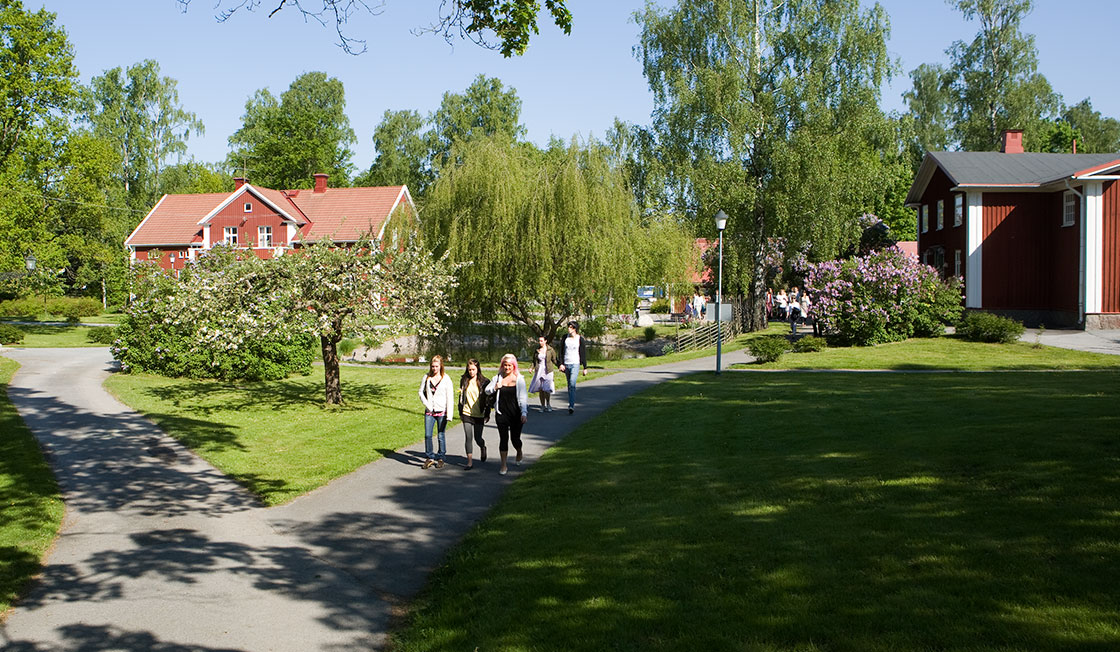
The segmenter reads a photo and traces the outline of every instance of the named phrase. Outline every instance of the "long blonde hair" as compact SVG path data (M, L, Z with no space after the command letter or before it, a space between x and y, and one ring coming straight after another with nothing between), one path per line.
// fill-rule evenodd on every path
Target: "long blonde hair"
M427 375L429 378L434 376L431 369L431 365L436 362L439 361L440 373L440 377L446 376L446 371L443 358L439 355L434 355L431 359L429 369Z

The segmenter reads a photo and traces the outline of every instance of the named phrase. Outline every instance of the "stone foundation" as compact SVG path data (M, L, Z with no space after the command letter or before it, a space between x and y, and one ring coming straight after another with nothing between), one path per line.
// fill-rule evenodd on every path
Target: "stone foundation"
M1086 314L1085 330L1115 330L1120 329L1120 314L1112 313Z

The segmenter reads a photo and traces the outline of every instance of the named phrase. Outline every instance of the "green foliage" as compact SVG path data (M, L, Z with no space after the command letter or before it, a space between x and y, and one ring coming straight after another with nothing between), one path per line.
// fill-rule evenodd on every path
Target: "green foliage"
M967 311L957 326L955 332L966 340L991 343L1012 343L1018 341L1025 329L1022 323L1010 318L979 311Z
M595 318L586 319L580 322L580 332L582 336L591 339L597 339L603 336L607 330L607 321L605 317L593 317ZM568 335L565 329L563 336Z
M1104 117L1100 112L1093 109L1089 97L1067 109L1062 116L1080 136L1078 143L1078 153L1108 153L1120 151L1120 120L1110 117Z
M470 141L496 137L504 141L515 142L525 134L525 128L520 123L521 101L513 88L506 88L500 80L479 74L462 94L445 92L439 107L430 117L432 128L428 135L431 163L437 170L453 160L457 162L462 159L452 153L454 146Z
M667 299L658 299L651 304L650 311L653 314L668 314L670 311L670 306Z
M749 339L747 343L748 349L757 362L762 363L775 362L786 352L790 350L790 341L783 335L764 335Z
M23 298L0 301L0 317L18 317L33 320L45 312L43 299L32 297Z
M452 261L467 263L461 270L454 305L491 317L497 312L529 326L537 336L548 336L575 314L588 314L605 305L609 297L631 297L637 282L633 243L638 227L627 188L620 174L609 166L605 150L593 144L551 148L545 152L497 138L469 140L456 146L452 158L459 163L444 167L426 202L424 224L426 243L438 253L448 252Z
M812 353L819 352L827 348L827 342L824 338L813 336L804 336L794 341L791 347L791 351L795 353Z
M24 333L18 326L7 324L0 324L0 344L17 344L22 342L24 338Z
M105 326L101 327L91 327L87 333L87 340L92 343L107 345L113 344L117 338L117 328L110 326Z
M46 313L62 317L68 321L78 321L82 318L96 316L101 312L102 306L98 301L87 297L53 297L46 302Z
M338 354L344 357L351 356L357 348L359 343L357 340L350 338L343 338L338 345Z
M655 327L651 326L646 326L643 331L643 337L644 341L648 342L652 342L657 336L657 331Z
M661 355L670 355L676 353L677 349L676 345L671 342L664 344L661 351Z
M246 104L242 127L228 139L233 149L227 159L227 164L234 169L248 168L255 184L278 189L311 188L316 173L328 173L336 185L345 185L350 173L352 153L349 147L356 140L345 110L345 94L342 82L321 72L308 72L297 77L279 99L266 89L259 90Z
M375 186L406 185L415 199L424 196L433 177L429 162L428 139L422 131L425 123L424 119L417 111L394 111L386 110L381 121L374 130L373 141L377 155L367 172L355 179L355 186Z

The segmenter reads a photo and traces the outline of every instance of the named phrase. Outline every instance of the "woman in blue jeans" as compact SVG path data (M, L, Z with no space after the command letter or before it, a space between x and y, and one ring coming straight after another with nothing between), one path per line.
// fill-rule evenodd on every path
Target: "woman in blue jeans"
M566 374L568 386L568 413L573 415L575 402L577 380L581 370L586 377L586 346L585 341L579 333L579 323L571 320L568 324L568 336L562 340L559 370Z
M425 461L422 468L427 469L432 467L443 468L446 451L446 427L453 414L454 398L453 381L444 370L442 357L437 355L432 357L429 371L424 377L418 393L425 409ZM432 431L438 431L438 454L433 454Z

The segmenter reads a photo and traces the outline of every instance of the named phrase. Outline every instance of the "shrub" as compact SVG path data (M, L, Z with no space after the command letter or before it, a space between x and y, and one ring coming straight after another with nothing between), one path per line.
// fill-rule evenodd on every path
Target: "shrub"
M580 322L580 334L585 337L592 339L596 339L603 336L606 332L606 319L603 317L595 317ZM562 329L562 332L566 337L567 331Z
M670 305L667 299L659 299L653 303L650 309L650 313L655 314L668 314L670 311Z
M17 344L22 342L24 338L24 332L16 326L8 324L0 324L0 345L5 344Z
M645 342L651 342L657 337L657 333L656 329L652 326L646 326L643 331L643 338Z
M806 336L798 339L792 343L791 351L797 353L809 353L822 351L827 347L827 343L824 338L812 336Z
M34 319L42 313L44 309L44 305L42 299L28 298L19 298L0 302L0 316L9 317L18 317Z
M956 320L961 314L961 286L958 278L943 283L935 270L910 258L897 249L884 249L865 256L842 261L829 261L810 266L806 282L811 300L811 314L831 340L843 345L867 345L904 340L913 336L935 336L943 333L943 326Z
M338 353L341 357L347 357L354 353L358 346L358 341L351 338L344 338L339 342L337 347Z
M86 297L56 297L47 301L46 312L64 318L68 321L78 321L83 317L89 317L98 315L103 307L97 300Z
M968 340L993 343L1011 343L1017 341L1022 335L1025 329L1022 323L1006 317L984 312L969 311L957 325L957 334Z
M661 351L662 355L669 355L677 352L677 348L675 344L671 342L664 344Z
M92 327L87 334L87 340L92 343L107 345L113 344L117 337L117 328L109 326L102 327Z
M768 335L754 338L749 340L747 344L751 354L758 362L763 363L777 361L790 347L789 342L783 335Z

